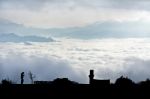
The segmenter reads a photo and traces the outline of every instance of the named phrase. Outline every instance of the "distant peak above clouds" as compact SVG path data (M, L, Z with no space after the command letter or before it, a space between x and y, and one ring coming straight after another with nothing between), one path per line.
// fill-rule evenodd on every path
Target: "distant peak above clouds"
M83 27L62 28L55 28L43 29L39 28L25 27L24 25L18 24L11 22L3 20L2 23L0 20L0 34L7 33L14 33L18 35L22 35L25 36L29 35L47 37L47 38L52 36L53 37L64 37L71 38L86 39L111 38L128 38L145 37L150 37L150 27L149 29L150 23L148 22L141 22L135 21L131 22L127 22L109 21L97 22L93 24L88 25Z
M20 36L13 33L5 34L7 33L3 34L0 34L0 42L50 42L55 41L53 39L49 37L50 38L46 38L37 36Z

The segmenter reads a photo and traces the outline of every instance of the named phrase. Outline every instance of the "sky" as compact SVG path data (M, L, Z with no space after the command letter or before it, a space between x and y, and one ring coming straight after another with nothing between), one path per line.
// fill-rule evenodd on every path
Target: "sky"
M27 27L42 28L59 28L78 27L82 27L99 22L113 21L122 22L150 22L150 9L149 4L150 6L150 1L148 0L91 0L40 0L0 0L0 18L1 20L5 19L18 24L21 24Z
M51 80L58 77L69 77L69 79L84 83L88 83L88 76L90 68L95 70L95 77L101 79L109 78L113 81L122 75L127 76L131 78L137 82L146 78L150 77L149 67L150 61L149 53L150 49L150 39L149 41L150 33L150 0L0 0L0 39L7 42L0 42L0 80L8 77L15 82L19 83L19 77L20 72L25 71L26 82L29 83L28 73L29 71L33 72L36 76L36 80ZM36 38L41 38L37 36L42 36L47 40L49 36L54 41L48 42L31 42ZM33 40L29 41L11 42L16 36L18 39L27 38L32 38Z

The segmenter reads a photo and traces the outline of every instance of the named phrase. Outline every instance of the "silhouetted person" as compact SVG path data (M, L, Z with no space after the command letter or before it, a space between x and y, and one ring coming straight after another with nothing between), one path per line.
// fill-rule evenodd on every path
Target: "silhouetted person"
M24 72L22 72L21 75L21 84L25 83L24 82Z
M93 84L92 83L94 79L94 70L90 70L89 80L89 84Z

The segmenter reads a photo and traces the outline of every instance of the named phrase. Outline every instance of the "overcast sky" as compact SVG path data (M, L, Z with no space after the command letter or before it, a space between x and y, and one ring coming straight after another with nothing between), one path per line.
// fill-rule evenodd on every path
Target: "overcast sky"
M121 22L132 21L137 21L142 22L144 21L149 22L150 20L150 0L0 0L0 18L1 20L6 19L13 22L17 23L22 24L28 27L48 28L52 28L73 27L79 27L84 26L98 22L109 21L117 21Z
M58 42L46 43L33 43L28 42L20 43L8 43L0 42L0 80L4 77L14 77L22 71L26 71L26 73L30 70L38 76L37 80L42 80L59 77L66 76L64 77L74 78L75 81L80 81L86 79L88 80L87 76L90 68L97 69L96 78L108 78L115 79L121 75L126 75L132 78L136 81L142 80L150 76L149 68L150 60L149 49L150 51L150 39L136 39L139 37L150 37L150 0L0 0L0 34L7 33L11 33L25 35L32 35L49 37L49 36L59 41ZM93 40L100 38L106 38L111 36L112 38L107 39ZM14 37L13 34L9 34L11 38ZM71 27L79 27L77 28L69 28ZM58 37L66 37L64 38L57 38ZM120 38L122 37L129 37L127 38ZM19 63L15 61L20 60ZM73 38L75 39L67 39L69 38ZM81 40L77 39L76 38L80 38ZM60 70L58 73L58 69Z

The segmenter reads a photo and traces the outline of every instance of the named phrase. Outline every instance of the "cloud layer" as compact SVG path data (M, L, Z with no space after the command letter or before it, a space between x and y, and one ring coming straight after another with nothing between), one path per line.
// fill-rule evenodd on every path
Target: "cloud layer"
M95 78L102 79L111 79L112 82L122 75L127 76L137 82L141 80L145 80L145 79L150 77L150 52L149 54L150 46L150 41L148 38L136 39L132 38L130 39L111 39L89 40L81 40L65 39L61 39L57 42L45 43L33 43L29 44L23 43L0 43L0 79L9 78L14 81L18 83L20 82L20 74L23 70L25 73L25 79L26 83L30 82L28 75L29 70L30 71L37 76L35 80L52 80L58 77L68 77L69 79L83 83L88 83L88 75L90 69L95 69Z
M149 4L150 4L149 0L98 0L49 0L1 0L0 3L0 14L1 14L0 18L9 20L16 23L21 24L22 24L28 27L49 28L78 27L79 27L95 23L95 22L104 21L145 21L150 20L149 15L150 15L149 8L150 10Z
M28 56L25 55L25 53L20 53L10 52L5 58L3 57L0 58L0 71L1 69L0 75L0 79L9 79L15 82L16 83L20 83L20 76L21 72L25 72L25 83L30 83L30 81L28 73L31 71L36 77L34 80L52 80L56 78L68 78L72 80L84 82L84 80L80 79L83 77L78 73L77 73L75 69L66 62L62 60L57 60L53 58L49 57L45 55L41 56L34 55Z
M150 2L149 0L121 0L122 1L118 0L91 0L93 1L89 0L20 0L22 1L18 0L1 0L0 2L1 2L0 4L2 8L13 7L16 5L19 5L15 7L20 8L25 8L29 9L34 10L41 8L42 8L47 5L50 5L54 7L67 7L71 9L81 6L83 7L100 8L114 8L131 9L148 10L149 10L149 6Z

